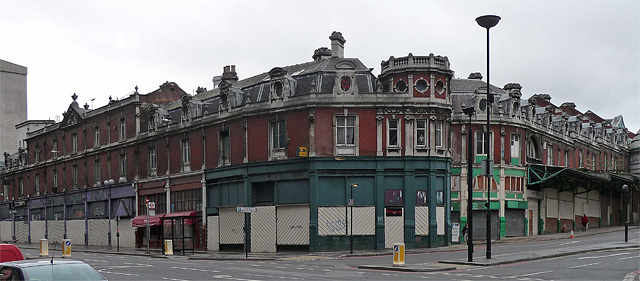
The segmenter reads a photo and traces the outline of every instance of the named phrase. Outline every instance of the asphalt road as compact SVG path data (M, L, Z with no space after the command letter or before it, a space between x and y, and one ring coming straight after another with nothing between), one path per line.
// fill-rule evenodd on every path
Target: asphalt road
M392 264L392 256L367 256L312 260L307 259L293 260L258 261L232 261L190 260L185 257L160 258L81 252L72 252L72 258L86 262L94 267L110 280L229 280L241 281L262 280L501 280L623 280L628 273L640 270L640 248L594 252L541 260L489 267L467 266L457 266L458 270L443 272L421 272L405 273L401 272L357 269L357 265L370 264ZM615 232L570 239L563 239L547 241L511 241L507 243L494 243L492 251L493 255L584 245L614 241L625 238L620 232ZM466 251L407 254L407 264L429 263L447 259L464 259L467 255ZM630 243L640 244L640 231L631 232ZM38 253L36 249L23 249L27 257L36 257ZM479 245L476 249L475 256L484 256L484 245Z

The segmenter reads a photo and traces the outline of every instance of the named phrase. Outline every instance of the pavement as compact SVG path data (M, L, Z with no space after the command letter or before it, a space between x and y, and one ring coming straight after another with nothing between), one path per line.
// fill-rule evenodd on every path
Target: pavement
M175 259L206 260L309 260L335 259L346 257L378 256L393 255L392 249L346 252L341 251L333 252L292 252L258 253L207 251L196 251L191 254L188 250L185 256L177 254L172 256L163 255L160 249L151 249L148 253L146 248L102 247L95 246L73 245L72 252L85 252L122 255L147 256L152 258ZM578 246L570 246L546 250L495 255L490 260L483 257L474 256L473 262L468 262L467 258L452 260L442 260L436 263L406 264L402 266L384 265L361 265L357 268L366 269L397 271L424 272L455 270L459 266L492 266L571 255L582 253L615 249L640 248L640 242L633 240L625 243L622 236L620 241ZM574 238L570 237L570 233L559 233L521 237L509 237L496 240L492 240L492 244L516 243L530 241L545 241L570 239L606 233L624 231L624 226L612 226L614 227L593 228L585 232L574 232ZM406 249L406 254L459 251L466 251L468 247L464 244L454 244L446 247ZM16 243L18 247L26 249L39 249L39 244ZM640 225L629 226L629 232L640 232ZM486 244L484 241L474 241L474 246L480 246ZM639 275L635 275L626 280L640 280ZM53 245L49 244L49 254L53 251ZM57 248L56 255L61 251L61 246Z

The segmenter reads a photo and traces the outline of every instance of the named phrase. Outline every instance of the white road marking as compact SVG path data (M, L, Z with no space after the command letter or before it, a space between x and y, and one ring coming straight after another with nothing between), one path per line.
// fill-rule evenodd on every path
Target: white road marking
M191 270L192 271L209 272L216 273L220 273L220 271L216 270L197 269L195 268L177 267L170 267L173 269Z
M163 280L167 280L178 281L189 281L186 279L180 279L170 278L162 277Z
M561 245L566 245L575 243L579 243L581 241L571 241L573 242L569 242L560 244Z
M577 259L592 259L601 258L617 256L622 255L628 255L631 253L617 253L619 254L614 254L602 256L595 256L581 257Z
M531 276L535 275L549 273L554 271L542 271L544 272L539 272L527 274L519 275L521 277Z
M574 268L578 268L588 266L600 264L602 262L599 262L595 263L581 265L573 266L571 267L567 267L570 269Z
M619 260L623 260L633 258L640 258L640 254L639 256L635 256L627 257L619 258Z
M104 270L97 270L101 273L105 273L118 275L133 276L140 276L137 274L132 274L116 272L112 272Z

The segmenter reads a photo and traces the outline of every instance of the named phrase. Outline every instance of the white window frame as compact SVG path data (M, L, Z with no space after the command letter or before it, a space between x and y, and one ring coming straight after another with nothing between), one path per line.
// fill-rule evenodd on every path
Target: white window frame
M120 175L121 177L125 177L126 178L127 163L127 159L126 154L120 154L120 163L119 161Z
M230 137L230 131L229 129L225 129L218 132L219 140L219 159L218 166L226 166L231 165L231 159L230 161L231 156ZM223 133L226 134L226 137L222 137ZM226 156L224 155L227 154Z
M95 126L94 129L94 147L99 147L100 145L100 128L99 126Z
M34 179L34 185L36 193L36 195L40 195L40 186L39 173L36 173Z
M387 119L387 147L396 148L402 147L401 146L401 124L400 119ZM395 133L396 137L395 143L392 143L392 139L391 137L392 133Z
M444 122L441 120L435 120L434 123L434 146L437 148L443 148L444 146L444 136L443 131Z
M186 172L190 171L190 162L191 156L190 143L190 139L183 139L181 142L181 160L182 172Z
M19 198L23 198L24 196L24 181L22 177L20 178L19 179Z
M78 187L78 166L73 164L71 173L72 175L72 183L73 189L77 189Z
M476 148L475 153L476 151L476 156L487 156L487 154L485 150L485 142L486 132L481 130L475 132L475 144ZM491 141L493 136L493 132L491 132L489 136L489 150L491 150ZM478 144L481 143L481 145Z
M553 165L553 146L551 145L547 145L547 158L546 165Z
M77 133L73 133L71 138L72 138L71 152L74 153L76 153L78 150Z
M511 158L520 158L520 135L516 134L511 134L511 138L510 142L511 146Z
M269 131L268 135L269 139L269 148L270 156L269 154L271 160L277 160L286 159L287 133L287 125L285 119L277 119L269 122Z
M358 155L358 120L358 115L338 115L334 117L334 130L335 152L334 152L336 156L347 155ZM349 139L348 134L349 129L353 130L353 135L351 139L353 143L349 143ZM340 140L340 131L345 132L342 134L344 139ZM349 120L353 120L353 125L349 125Z
M57 189L58 185L58 176L57 169L53 169L52 180L52 187L56 187Z
M564 165L565 167L569 167L569 151L567 150L565 150L564 157L564 161L565 161Z
M157 150L155 146L150 146L149 149L149 168L150 172L152 175L156 175L157 169Z
M58 144L57 139L53 139L52 142L52 158L54 158L58 157Z
M97 159L95 160L94 161L94 177L96 184L99 184L101 180L101 166L100 161L101 160Z
M119 139L121 141L126 139L126 119L124 118L120 118L120 129L119 134L120 132Z
M428 147L428 128L429 122L425 119L417 119L415 122L415 146L419 148L424 148ZM423 144L420 144L419 135L420 132L423 132L424 139L422 140ZM423 126L421 128L421 122Z

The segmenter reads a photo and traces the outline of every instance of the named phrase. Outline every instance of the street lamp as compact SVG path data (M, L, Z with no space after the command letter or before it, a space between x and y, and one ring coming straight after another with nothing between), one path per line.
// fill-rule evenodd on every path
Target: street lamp
M351 211L350 218L350 243L350 253L353 254L353 207L354 203L353 194L353 188L356 187L357 189L358 185L359 184L355 184L355 183L351 185L350 196L349 202L348 203L350 206Z
M622 187L622 189L623 195L625 200L623 200L624 204L625 222L625 242L628 242L628 203L629 189L628 185L624 184Z
M487 241L486 258L491 260L491 234L490 211L490 201L491 179L491 175L493 171L493 167L489 152L490 146L489 142L490 138L490 112L494 98L490 91L489 52L489 29L497 25L501 18L495 15L484 15L476 18L476 21L481 27L486 28L487 34L487 57L487 84L486 88L487 98L487 126L486 135L485 152L487 156L486 163L487 191L486 216Z
M473 164L472 160L473 156L473 131L471 125L471 120L472 116L475 112L475 106L465 107L463 104L463 110L464 114L469 116L469 127L467 141L467 234L468 254L468 262L473 262L473 240L472 236L473 232L472 215L472 194Z

